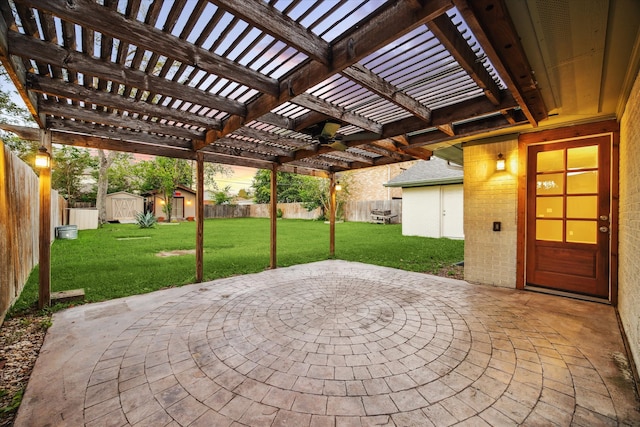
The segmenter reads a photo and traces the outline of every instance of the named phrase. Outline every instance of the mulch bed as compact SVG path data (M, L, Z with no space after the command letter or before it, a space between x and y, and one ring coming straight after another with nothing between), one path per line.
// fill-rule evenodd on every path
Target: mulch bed
M24 391L44 340L47 328L51 325L51 314L43 315L39 313L27 313L18 317L5 319L0 330L0 426L3 427L12 425Z

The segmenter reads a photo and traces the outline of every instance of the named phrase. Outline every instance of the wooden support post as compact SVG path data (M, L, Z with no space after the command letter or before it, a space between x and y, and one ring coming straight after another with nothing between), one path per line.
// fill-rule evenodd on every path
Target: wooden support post
M197 183L196 196L196 224L197 228L196 239L196 282L199 283L203 281L203 242L204 220L204 153L200 151L196 153L197 169L197 175L196 179Z
M38 308L42 309L50 306L51 300L51 165L40 169L39 182L39 278L39 289ZM51 134L51 130L40 130L40 137L41 146L45 147L48 153L52 155Z
M335 173L331 173L330 178L330 218L329 222L330 228L330 258L335 258L335 232L336 210L336 186Z
M277 268L277 167L274 163L271 173L270 202L270 268L273 269Z

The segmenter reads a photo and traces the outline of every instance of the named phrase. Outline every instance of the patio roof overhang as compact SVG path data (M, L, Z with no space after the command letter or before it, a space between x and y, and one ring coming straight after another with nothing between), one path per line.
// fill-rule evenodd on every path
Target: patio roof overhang
M536 126L548 113L503 0L363 1L315 1L169 0L161 1L129 0L4 0L0 2L0 58L40 128L50 130L53 143L191 159L199 153L206 161L326 176L336 172L429 157L438 149L443 149L467 137L519 125ZM338 133L319 136L326 122L339 124ZM461 150L449 150L447 159L461 163ZM17 133L31 131L13 128Z

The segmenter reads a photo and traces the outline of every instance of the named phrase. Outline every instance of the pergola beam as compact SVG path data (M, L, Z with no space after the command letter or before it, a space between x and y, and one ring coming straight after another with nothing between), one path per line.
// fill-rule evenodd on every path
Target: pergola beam
M64 131L98 136L125 141L144 143L146 144L163 146L175 148L191 149L191 142L181 139L167 136L152 134L145 132L132 132L128 130L120 128L58 118L53 118L49 117L47 121L48 128Z
M425 106L415 99L403 92L398 88L380 77L369 70L361 64L355 64L344 69L341 74L398 106L406 110L425 121L425 126L431 122L431 109Z
M10 54L9 29L4 16L12 14L8 2L4 1L0 3L0 11L3 11L0 15L0 60L26 106L40 128L44 128L45 122L45 115L38 111L38 99L36 94L32 93L27 90L27 70L22 61L18 58Z
M427 24L432 33L437 37L443 46L447 49L460 65L484 92L488 99L495 105L500 104L500 89L491 76L478 59L474 52L457 28L446 15L442 15Z
M58 80L29 73L28 85L31 90L53 96L83 102L87 104L94 104L157 118L183 123L194 126L209 128L216 128L220 126L220 121L215 119L190 113L182 110L178 110L147 102L138 101L134 98L122 96L99 90L87 88Z
M279 97L269 97L261 96L247 106L247 121L254 120L268 113L280 104L291 100L296 96L304 93L310 88L326 79L332 75L357 62L402 35L446 12L452 5L451 0L436 0L422 3L413 1L391 2L385 8L381 10L364 25L356 29L346 37L336 42L332 47L331 54L332 60L331 67L316 61L310 61L280 81ZM234 116L225 121L221 134L225 135L233 132L245 123Z
M213 74L232 78L237 82L266 94L276 96L279 92L277 81L260 73L241 66L228 59L173 35L164 32L154 27L126 17L101 5L90 0L73 0L73 7L69 7L68 2L64 0L16 0L16 3L35 8L59 16L82 26L150 51L201 69Z
M8 33L10 54L27 58L32 58L52 65L99 78L104 80L131 86L143 91L147 91L226 112L242 116L246 115L246 107L242 103L183 84L149 74L114 63L100 60L75 50L66 49L55 44L23 35L13 31Z
M539 121L546 119L548 116L545 104L528 60L508 12L503 2L499 2L484 0L453 0L455 4L486 54L510 91L532 126L536 127Z
M221 8L231 13L235 16L247 22L253 26L297 49L320 63L327 65L331 63L330 47L328 43L285 15L277 13L265 3L260 1L232 0L210 0Z
M382 125L359 115L314 96L305 93L295 97L291 102L301 106L321 113L334 118L338 120L346 122L366 130L377 133L382 133Z
M41 103L40 107L41 111L51 116L64 117L67 119L72 119L81 120L90 123L92 122L110 126L120 127L124 129L129 129L135 132L152 132L184 139L204 139L204 133L199 131L187 128L167 125L162 123L146 121L134 118L130 116L123 116L115 112L107 112L102 109L96 109L84 108L77 105L66 105L61 103L48 100Z

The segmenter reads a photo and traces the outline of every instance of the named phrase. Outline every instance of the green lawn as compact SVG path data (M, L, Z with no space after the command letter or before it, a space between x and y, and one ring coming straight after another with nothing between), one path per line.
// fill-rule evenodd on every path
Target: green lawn
M156 256L161 251L187 250L195 248L196 225L192 222L174 224L160 224L152 229L141 229L132 224L108 224L97 230L80 230L76 240L56 240L52 247L52 291L85 288L86 301L94 302L148 292L167 287L193 283L195 279L195 255L163 257ZM384 225L364 223L337 223L336 228L336 258L398 268L413 271L433 273L463 259L463 241L401 236L401 225ZM253 218L206 220L204 226L204 280L262 271L269 267L269 220ZM277 259L280 267L328 259L329 243L329 225L319 221L290 220L278 220L278 236ZM37 300L38 272L35 268L19 300L13 307L13 312L19 312L34 305Z

